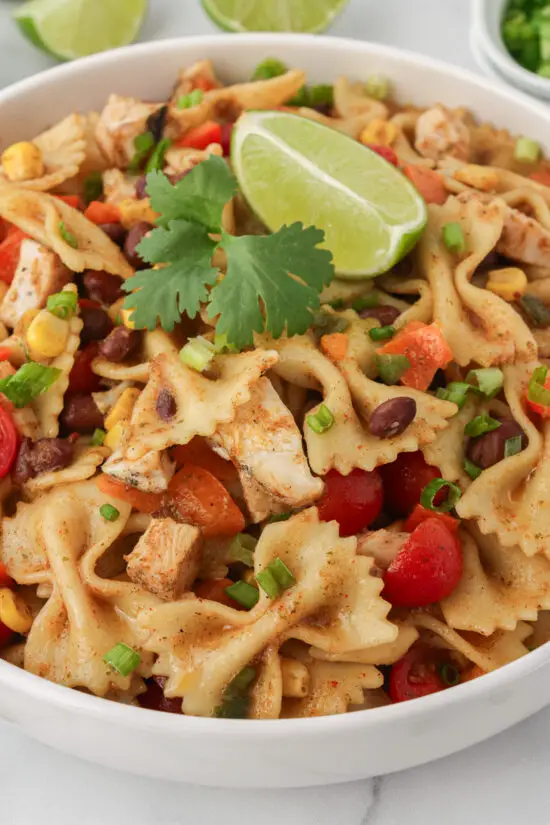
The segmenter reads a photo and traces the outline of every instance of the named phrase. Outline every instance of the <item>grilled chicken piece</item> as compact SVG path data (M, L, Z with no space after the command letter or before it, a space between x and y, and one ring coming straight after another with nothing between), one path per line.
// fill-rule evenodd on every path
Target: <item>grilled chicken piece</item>
M173 601L182 593L190 588L198 573L201 547L200 528L186 524L181 524L167 518L153 520L139 540L130 554L126 557L128 577L135 583L143 587L163 599Z
M139 459L131 460L125 457L125 447L123 446L115 450L102 467L103 472L123 482L144 492L162 492L166 490L176 467L165 452L150 450Z
M290 412L283 403L268 379L263 377L253 386L250 401L238 408L236 417L231 423L221 425L211 440L216 448L236 465L242 475L251 478L264 492L289 508L297 508L311 504L321 496L324 488L323 482L311 474L302 446L302 437Z
M21 245L19 260L13 280L9 287L0 307L0 320L14 328L16 324L28 310L41 308L45 306L48 296L58 292L71 280L71 273L56 254L44 246L30 239L25 239Z
M416 123L416 132L415 149L424 157L438 160L447 155L466 161L469 159L470 141L470 134L467 126L459 116L441 106L437 106L424 112L419 117Z
M404 543L409 537L409 533L383 529L373 531L366 531L358 536L357 554L374 558L376 565L384 571L388 568L401 549Z
M112 166L126 169L135 153L134 141L137 136L145 132L147 119L161 108L162 104L148 104L134 98L111 94L96 126L96 139L103 153Z
M545 267L550 267L550 232L535 220L527 216L518 210L510 208L507 212L503 231L496 248L499 253L518 262Z

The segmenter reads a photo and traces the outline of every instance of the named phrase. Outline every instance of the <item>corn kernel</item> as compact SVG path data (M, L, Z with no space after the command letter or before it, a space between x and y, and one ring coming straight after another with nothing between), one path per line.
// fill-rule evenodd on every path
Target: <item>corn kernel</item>
M117 422L107 433L104 440L104 446L108 447L110 450L115 451L123 441L125 430L125 423L121 421Z
M149 198L145 198L140 200L130 199L125 199L117 203L120 212L121 222L125 229L129 229L135 224L141 221L154 224L159 215L151 207Z
M35 357L42 358L53 358L59 355L64 351L69 334L69 322L54 315L46 310L41 310L32 321L29 326L27 332L27 343Z
M375 118L362 130L360 137L360 141L365 145L373 144L385 146L391 146L397 137L398 133L398 129L395 124L380 118Z
M456 170L453 174L454 179L464 184L485 192L490 192L497 190L499 183L499 177L498 173L489 168L473 164L468 164Z
M121 309L121 316L123 325L129 329L135 329L135 325L131 318L134 310Z
M111 431L118 423L129 420L136 402L141 392L136 388L127 388L121 395L105 419L105 427L107 431Z
M302 662L290 658L282 657L280 658L282 681L282 692L284 697L291 698L302 698L308 695L310 678L308 670Z
M0 621L11 630L17 633L26 633L32 627L32 617L27 606L20 596L8 588L0 588Z
M5 175L10 181L24 181L42 177L44 173L44 165L40 149L32 143L28 142L19 142L6 149L2 155L2 168Z
M503 299L508 302L512 302L518 299L525 293L528 283L526 275L520 268L514 267L509 267L490 271L489 270L486 288Z

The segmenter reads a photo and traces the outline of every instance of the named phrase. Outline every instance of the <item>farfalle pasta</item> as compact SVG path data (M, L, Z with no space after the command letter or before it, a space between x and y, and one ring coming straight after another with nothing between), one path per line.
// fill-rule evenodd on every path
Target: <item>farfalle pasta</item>
M0 173L0 658L68 688L157 711L235 719L272 720L366 711L450 688L514 661L550 639L550 475L550 166L538 146L438 102L424 109L398 103L386 78L337 78L333 85L311 86L305 72L269 58L244 82L228 86L208 57L182 69L162 101L112 94L99 112L72 113L36 138L3 148ZM284 194L300 163L309 171L301 199L331 180L362 216L329 241ZM255 127L269 146L276 174L247 180L239 151ZM338 263L338 246L365 248L377 263L351 268ZM318 198L315 215L341 225L344 205ZM254 189L272 188L278 217L255 210ZM357 156L352 178L333 154L340 141ZM319 129L326 153L308 155L310 129ZM379 179L401 196L386 200Z

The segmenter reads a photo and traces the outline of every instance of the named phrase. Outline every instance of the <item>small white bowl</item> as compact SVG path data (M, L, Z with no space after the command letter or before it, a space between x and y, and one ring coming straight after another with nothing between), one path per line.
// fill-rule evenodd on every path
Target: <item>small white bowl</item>
M509 53L501 37L501 22L508 0L472 0L471 48L477 63L484 72L525 92L543 100L550 100L550 80L539 76L523 68Z

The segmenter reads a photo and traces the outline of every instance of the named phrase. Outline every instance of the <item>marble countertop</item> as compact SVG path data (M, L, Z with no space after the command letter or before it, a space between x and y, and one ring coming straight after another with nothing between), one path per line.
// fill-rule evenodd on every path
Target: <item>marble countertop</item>
M271 791L233 791L201 788L139 778L90 765L32 742L5 724L0 725L0 825L199 825L241 825L252 818L255 825L421 825L550 825L550 708L492 740L444 760L398 774L345 785L299 790ZM468 44L468 6L465 0L354 0L332 30L333 34L374 40L426 53L476 70ZM9 19L14 0L0 0L0 87L48 67L53 61L37 52L20 37ZM214 28L200 9L199 0L153 0L143 39L214 32Z

